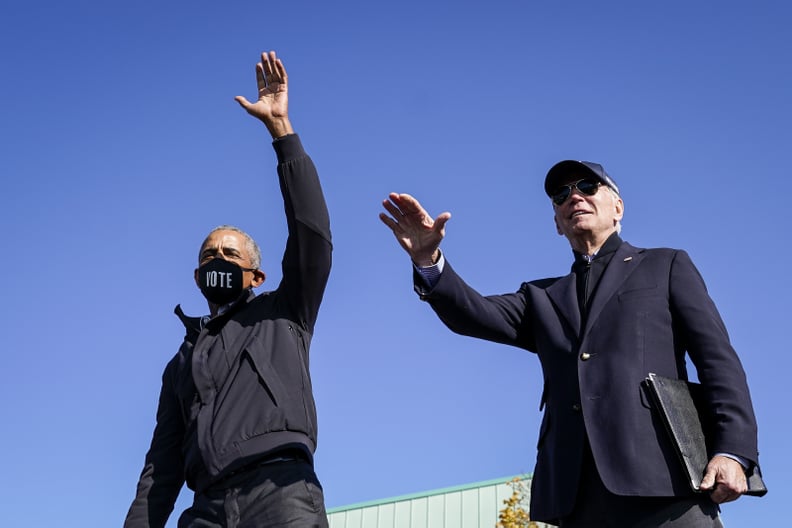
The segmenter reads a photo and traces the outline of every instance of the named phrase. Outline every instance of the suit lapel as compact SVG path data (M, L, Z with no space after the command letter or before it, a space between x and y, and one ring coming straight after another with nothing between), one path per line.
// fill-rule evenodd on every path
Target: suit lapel
M546 289L547 294L558 311L572 328L575 336L579 335L581 323L580 312L577 297L575 275L570 273L553 284Z
M643 257L643 252L625 242L616 251L601 278L591 303L584 332L584 337L600 315L603 308L623 283L636 268L639 264Z

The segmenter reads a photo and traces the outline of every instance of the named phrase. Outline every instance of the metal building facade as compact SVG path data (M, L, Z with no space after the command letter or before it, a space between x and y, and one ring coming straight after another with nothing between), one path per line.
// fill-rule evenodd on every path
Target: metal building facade
M500 510L505 506L504 501L512 495L512 489L508 484L515 476L466 485L334 508L328 510L329 528L495 528ZM542 528L551 526L541 523L536 523ZM526 479L521 475L516 478Z

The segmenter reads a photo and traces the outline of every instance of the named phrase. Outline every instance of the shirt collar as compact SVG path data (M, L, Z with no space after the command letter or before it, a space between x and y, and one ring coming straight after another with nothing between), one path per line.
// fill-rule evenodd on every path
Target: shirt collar
M613 232L598 251L591 255L586 255L573 250L574 258L573 269L581 266L585 266L597 259L615 252L622 243L623 242L618 233Z

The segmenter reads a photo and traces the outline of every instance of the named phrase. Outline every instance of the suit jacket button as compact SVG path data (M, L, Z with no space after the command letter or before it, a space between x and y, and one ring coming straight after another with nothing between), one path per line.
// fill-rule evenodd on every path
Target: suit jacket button
M581 408L580 404L575 404L572 406L572 410L578 412L582 411L581 410Z
M583 352L582 354L581 352L580 359L583 361L589 360L591 356L589 353L585 352Z

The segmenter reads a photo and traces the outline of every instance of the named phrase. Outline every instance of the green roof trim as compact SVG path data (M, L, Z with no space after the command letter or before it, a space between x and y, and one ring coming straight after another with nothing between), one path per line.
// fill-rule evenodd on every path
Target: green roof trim
M327 509L328 514L377 506L385 504L394 503L462 491L507 483L516 478L523 480L532 478L532 474L519 474L513 476L498 478L490 480L444 488L422 492L408 494L394 497L363 502Z

